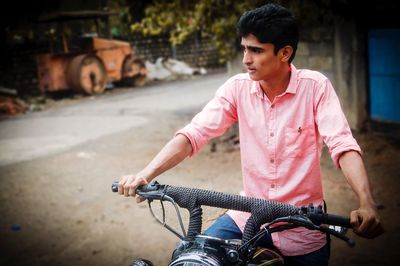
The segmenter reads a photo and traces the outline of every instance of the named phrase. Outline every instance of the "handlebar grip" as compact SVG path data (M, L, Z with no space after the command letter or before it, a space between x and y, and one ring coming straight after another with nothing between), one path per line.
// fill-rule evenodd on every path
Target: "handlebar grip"
M150 188L150 185L143 185L145 186L141 186L137 188L137 191L144 192L148 192L153 190L155 190ZM111 188L112 192L118 192L118 187L119 181L114 181L111 186Z
M322 223L326 223L327 224L340 226L348 228L352 228L352 226L350 222L350 218L336 215L330 214L323 214Z
M140 186L136 189L136 193L141 196L142 196L147 199L161 199L163 196L164 185L161 185L156 182L149 184ZM111 186L112 191L114 192L118 192L118 187L119 181L114 181Z
M118 185L119 181L114 181L111 186L111 188L112 192L118 192Z

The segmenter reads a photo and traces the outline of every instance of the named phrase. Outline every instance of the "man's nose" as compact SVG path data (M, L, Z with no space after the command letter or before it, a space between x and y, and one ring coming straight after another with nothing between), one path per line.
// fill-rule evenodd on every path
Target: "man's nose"
M244 51L243 54L243 59L242 61L244 65L251 65L252 61L252 59L248 52Z

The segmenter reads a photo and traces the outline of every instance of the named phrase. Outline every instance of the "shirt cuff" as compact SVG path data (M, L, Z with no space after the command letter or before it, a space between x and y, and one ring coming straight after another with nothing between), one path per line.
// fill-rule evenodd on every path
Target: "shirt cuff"
M175 137L176 136L180 134L184 136L189 140L192 147L192 151L189 155L189 157L191 157L195 155L200 149L199 145L198 144L193 136L194 135L190 133L187 127L189 126L186 126L175 133Z
M341 168L339 162L341 156L345 153L349 151L354 151L358 152L361 156L363 155L361 150L359 146L357 145L352 145L343 148L339 150L335 150L335 151L331 153L331 157L333 161L334 162L336 167L339 169Z

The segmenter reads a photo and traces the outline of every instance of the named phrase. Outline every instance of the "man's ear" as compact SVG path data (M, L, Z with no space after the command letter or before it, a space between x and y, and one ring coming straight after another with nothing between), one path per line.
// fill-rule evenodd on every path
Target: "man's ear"
M288 46L285 46L279 50L279 54L282 62L288 62L293 53L293 48L291 46L287 45Z

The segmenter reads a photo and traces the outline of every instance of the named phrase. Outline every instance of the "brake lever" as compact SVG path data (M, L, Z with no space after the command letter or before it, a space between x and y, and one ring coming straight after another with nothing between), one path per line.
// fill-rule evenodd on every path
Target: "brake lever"
M290 223L296 226L301 226L306 228L310 230L317 230L326 233L330 234L346 242L350 247L354 247L355 245L355 241L347 237L346 235L324 225L315 225L308 217L301 215L294 215L292 216L284 217L276 219L269 224L269 225L275 223L282 222L286 222L290 224ZM269 230L270 232L271 233L277 231L281 231L279 227L286 228L284 227L288 225L277 226L276 230L274 230L275 228Z
M293 217L289 217L289 221L293 223L294 222L301 226L305 227L312 230L317 230L326 233L330 234L346 242L350 247L354 247L355 245L355 241L346 236L345 233L347 230L344 231L344 233L339 232L327 226L323 225L316 225L308 218L304 216L295 216Z
M160 201L161 206L162 210L162 219L161 219L157 216L153 210L151 205L152 199L147 199L148 203L150 212L157 222L160 224L175 235L182 240L184 240L185 239L187 235L184 227L182 218L179 210L176 203L175 203L173 199L168 196L164 196ZM182 233L182 234L179 233L173 228L166 223L165 208L163 202L163 201L167 201L171 203L174 206L178 219Z
M164 196L165 195L163 191L155 191L145 192L137 190L136 194L150 201L155 200L162 200Z
M322 226L319 226L321 232L324 232L334 236L344 241L349 245L347 246L354 247L355 245L355 241L351 239L345 235L336 231L336 230L330 228L324 225L320 225Z
M152 200L163 200L165 193L166 186L165 185L161 185L156 181L149 184L141 186L136 190L136 193L146 199L151 201Z

